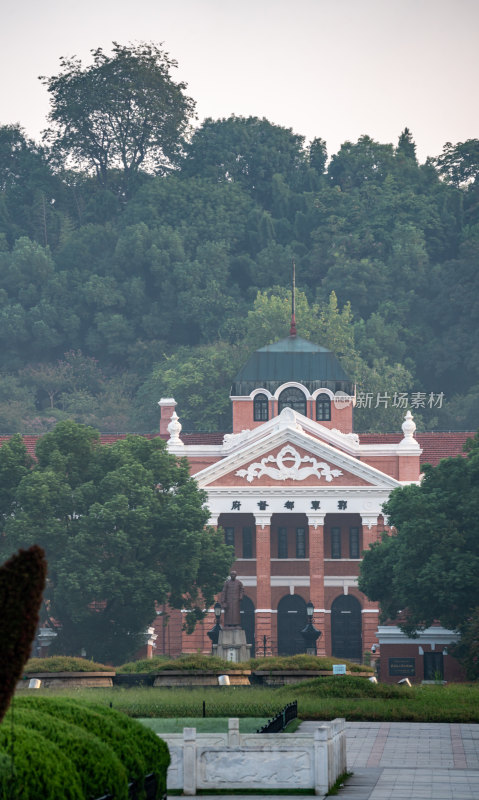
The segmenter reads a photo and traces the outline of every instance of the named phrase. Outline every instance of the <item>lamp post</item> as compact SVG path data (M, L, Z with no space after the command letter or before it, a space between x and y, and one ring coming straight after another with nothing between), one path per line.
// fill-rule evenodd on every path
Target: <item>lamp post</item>
M301 630L301 634L305 642L306 649L306 653L310 655L316 655L317 653L316 643L318 638L323 634L313 626L313 619L314 607L311 601L306 604L307 620L307 624L303 630Z
M218 644L219 633L220 633L222 629L220 624L220 620L222 609L220 602L216 602L214 606L215 621L215 625L206 633L210 639L212 643L212 651L214 646Z

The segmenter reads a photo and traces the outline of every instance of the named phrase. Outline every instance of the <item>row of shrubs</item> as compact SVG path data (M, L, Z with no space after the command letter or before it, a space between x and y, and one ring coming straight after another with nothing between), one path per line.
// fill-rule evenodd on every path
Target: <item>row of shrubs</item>
M19 800L81 800L111 795L116 800L128 800L129 784L134 783L138 800L145 798L144 780L147 775L155 775L152 783L156 785L155 798L161 798L166 792L166 774L170 759L167 745L151 731L127 716L105 706L68 699L33 697L18 697L0 728L0 800L9 800L13 797Z
M138 673L150 673L165 670L181 670L226 671L231 669L232 664L214 656L198 653L181 656L173 659L166 656L156 656L150 659L133 661L116 668L84 659L64 656L55 656L42 659L36 658L30 659L24 670L25 674L40 672L61 672L108 671L115 670L117 674ZM332 672L333 664L345 663L349 672L373 672L372 667L327 657L322 657L300 654L300 655L281 657L256 658L249 661L233 665L235 669L256 671L297 670L326 670Z

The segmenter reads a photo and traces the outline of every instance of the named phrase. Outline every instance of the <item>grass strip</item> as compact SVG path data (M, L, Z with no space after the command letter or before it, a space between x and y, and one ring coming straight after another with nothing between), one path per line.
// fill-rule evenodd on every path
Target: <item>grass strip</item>
M190 688L136 688L35 690L41 695L48 696L73 697L108 705L133 717L150 718L175 718L202 717L202 706L205 701L207 717L272 717L287 703L298 699L298 715L301 719L326 720L343 717L350 721L464 722L479 723L479 684L457 684L404 687L382 684L372 684L365 679L341 676L336 678L317 678L303 683L276 688L248 686ZM30 691L24 688L21 693Z

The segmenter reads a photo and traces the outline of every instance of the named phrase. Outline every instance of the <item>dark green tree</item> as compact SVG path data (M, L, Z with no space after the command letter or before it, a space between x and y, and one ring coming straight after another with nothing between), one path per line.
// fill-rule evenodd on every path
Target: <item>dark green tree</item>
M421 484L404 487L394 491L383 508L395 530L390 534L384 534L381 543L376 543L364 554L358 586L371 600L380 602L383 619L399 619L399 625L405 633L412 635L439 620L444 626L457 631L467 632L476 613L477 601L477 577L479 569L479 543L478 530L479 508L479 435L468 441L467 457L446 458L435 467L424 465L424 477ZM477 664L475 677L479 677L479 664Z
M80 59L76 57L60 59L61 71L58 75L41 78L51 97L51 110L48 118L51 125L44 133L44 140L62 165L69 161L76 169L94 172L102 186L107 186L112 180L112 170L120 170L123 190L131 189L140 170L158 173L163 172L176 162L180 154L184 136L194 108L194 102L184 94L185 84L173 82L170 72L177 64L168 54L153 43L141 43L137 45L123 45L113 42L111 55L98 48L92 51L93 63L84 67Z
M396 157L403 159L408 159L417 164L416 153L416 146L411 131L406 127L401 134L398 140L398 144L396 148Z
M250 117L233 117L218 120L206 119L193 136L188 146L186 159L182 167L182 173L186 176L201 177L224 183L234 182L239 184L259 203L270 211L273 199L273 177L277 174L282 176L287 186L298 188L302 186L308 166L303 136L294 134L292 130L273 124L264 118Z
M187 463L168 454L162 440L131 436L108 447L99 445L99 434L93 429L67 421L59 423L53 432L44 436L37 445L37 465L25 475L26 455L15 441L7 451L0 449L0 477L4 461L19 479L14 493L10 478L3 495L4 524L0 547L0 558L19 547L37 543L45 549L49 566L49 580L45 595L47 613L62 624L55 647L59 652L77 654L83 648L96 660L118 663L132 655L141 645L143 633L154 617L157 604L169 602L172 606L189 609L185 624L191 629L212 601L214 593L220 589L232 560L231 550L225 546L221 534L206 525L209 514L204 505L206 497L190 476Z
M440 174L447 180L456 186L459 186L477 182L479 174L479 139L468 139L467 141L454 144L447 142L444 146L442 154L434 160Z

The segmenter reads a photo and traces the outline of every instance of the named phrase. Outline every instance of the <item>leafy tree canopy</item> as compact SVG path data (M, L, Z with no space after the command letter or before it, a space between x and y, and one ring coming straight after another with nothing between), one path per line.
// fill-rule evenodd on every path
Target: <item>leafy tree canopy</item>
M380 602L383 619L399 619L400 628L410 636L439 620L447 628L460 631L467 637L471 625L477 625L475 618L477 603L477 577L479 570L479 543L478 530L479 508L479 435L468 441L468 456L444 459L435 468L425 464L422 484L395 489L383 509L396 530L390 534L384 534L381 542L373 544L364 554L358 586L371 600ZM476 678L479 674L479 664L476 664Z
M299 188L305 177L307 165L307 155L304 145L304 136L294 134L292 130L273 124L264 118L232 116L226 119L214 120L209 117L195 133L187 149L186 159L182 169L183 175L208 178L220 182L237 182L267 208L271 208L274 176L279 174L290 185ZM322 150L316 141L311 157L323 167Z
M232 554L219 533L206 525L209 513L204 505L206 497L190 476L187 463L169 455L162 440L131 436L110 446L101 447L96 430L66 420L41 439L37 447L38 463L29 471L29 459L18 436L0 448L0 474L7 477L1 496L3 531L0 547L0 560L18 548L38 544L44 548L48 563L48 583L45 596L47 614L62 624L55 647L61 653L78 653L83 647L95 660L121 663L141 646L144 632L154 617L158 604L169 602L174 608L188 608L187 625L191 630L220 589L232 561Z
M373 395L409 391L444 394L443 408L423 413L422 425L432 429L474 429L479 423L474 391L479 383L477 277L479 245L479 196L477 140L447 144L441 157L418 164L412 132L404 127L395 146L362 135L357 142L345 142L329 161L325 142L319 135L308 145L303 136L260 117L205 120L192 134L187 126L194 109L183 84L171 80L175 64L160 46L141 44L94 50L91 63L65 58L57 75L43 79L52 101L46 149L30 141L19 126L0 125L0 431L43 432L65 416L108 431L157 429L151 420L156 411L142 388L154 369L161 384L167 356L184 376L191 359L199 366L208 350L235 348L230 365L243 348L246 356L260 343L248 337L245 322L258 294L279 296L276 287L289 287L292 260L314 319L303 319L299 333L332 347L362 390ZM103 378L101 391L82 386L54 391L53 400L39 382L53 383L66 350L96 359ZM341 314L329 316L333 327L347 313L352 348L344 352L333 337L327 342L318 318L335 293ZM357 430L399 430L400 413L380 408L355 409ZM212 415L203 407L194 427L224 428L225 406L222 398ZM287 336L289 318L281 325L273 322L266 337ZM231 371L229 365L216 380L223 398ZM2 398L11 386L12 403Z
M471 139L455 144L448 142L444 145L442 154L435 159L439 172L445 179L457 186L466 185L470 183L476 183L479 175L479 139Z
M113 42L111 56L99 48L92 50L93 63L85 68L78 57L60 59L62 70L58 75L40 78L51 94L50 128L44 132L44 140L52 149L53 155L62 161L68 158L75 168L92 170L104 187L108 184L110 171L117 168L123 172L123 189L129 188L140 169L153 172L162 172L178 159L185 132L194 108L194 102L184 94L185 84L173 82L169 71L177 65L167 53L152 43L141 43L137 45L123 45Z

